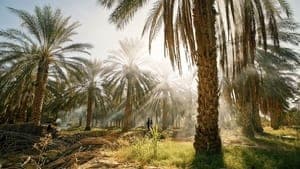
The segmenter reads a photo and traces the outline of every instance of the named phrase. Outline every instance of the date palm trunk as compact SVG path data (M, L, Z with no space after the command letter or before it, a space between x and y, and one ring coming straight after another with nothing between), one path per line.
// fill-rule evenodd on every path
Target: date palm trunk
M252 118L252 113L251 104L253 103L243 103L243 107L240 112L240 119L239 119L241 124L242 130L242 134L247 137L252 138L254 137L254 132Z
M242 134L247 137L251 138L254 137L254 126L253 119L255 115L254 116L253 108L253 104L255 103L254 94L255 96L255 92L252 90L255 90L253 82L253 78L249 77L243 85L242 87L241 94L238 101L240 109L240 117L239 121L242 128Z
M263 129L260 116L259 113L259 106L258 108L259 102L259 78L257 73L253 78L252 81L253 82L251 86L250 86L252 97L252 120L253 128L256 133L263 133Z
M276 104L276 103L272 105L272 108L270 113L271 127L275 130L279 129L280 125L281 112L281 108L277 105L279 104Z
M254 115L253 120L254 131L257 133L263 133L263 129L260 116L259 114L259 110L257 105L253 105L253 117Z
M257 133L263 133L263 129L261 120L259 112L259 93L260 95L259 90L259 78L257 74L254 78L254 82L253 87L254 87L253 94L253 99L254 99L252 103L253 120L254 131Z
M163 102L163 106L162 104L163 108L162 123L162 129L165 130L167 129L169 124L168 123L168 113L166 108L167 104L166 106L166 101L164 98Z
M88 97L87 110L86 121L86 125L85 130L87 131L91 130L92 115L93 111L94 101L93 96L93 92L92 88L89 88L88 91Z
M214 6L216 0L194 0L193 18L194 24L196 28L195 31L197 47L197 55L198 77L199 81L198 86L198 110L196 131L194 145L195 150L196 154L209 153L221 153L221 140L219 135L218 120L218 102L219 98L218 91L218 80L217 63L216 40L215 34L216 34L215 26L216 18L216 12Z
M257 79L255 79L254 89L253 94L254 94L253 97L252 108L253 118L252 116L253 123L253 127L255 132L258 133L263 133L263 129L260 116L259 114L258 99L259 99L258 94L258 86Z
M125 107L124 114L124 125L123 130L126 131L133 127L132 124L132 112L131 95L131 80L129 77L128 82L127 91Z
M31 118L33 123L38 126L41 124L41 120L43 104L46 88L48 78L48 74L49 64L47 61L43 60L42 59L39 63L37 73L35 88L34 94L33 107L32 117Z
M276 111L272 111L270 114L271 123L271 127L275 130L279 129L279 125L280 113L279 113Z

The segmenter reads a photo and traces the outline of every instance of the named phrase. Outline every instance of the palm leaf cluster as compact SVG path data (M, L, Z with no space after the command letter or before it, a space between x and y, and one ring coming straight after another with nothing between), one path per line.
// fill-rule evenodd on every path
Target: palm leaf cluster
M248 125L245 130L246 133L254 129L254 131L261 132L262 130L259 119L259 111L271 117L271 123L273 128L277 129L283 112L288 110L291 99L296 98L299 93L296 86L296 82L299 77L298 73L293 73L299 65L299 54L292 48L288 47L281 47L279 48L273 45L267 45L267 51L261 48L256 48L254 65L250 65L232 81L231 85L227 86L232 90L228 94L233 96L226 97L231 101L228 102L234 102L238 111L243 112L241 122ZM291 32L297 28L297 24L289 20L284 20L280 25L285 25L284 27L280 27L279 36L280 42L284 42L286 46L289 44L296 45L299 41L299 34ZM252 131L249 135L253 135Z
M47 84L56 79L62 81L67 81L68 74L77 74L82 66L79 58L75 54L88 54L86 49L91 48L91 45L82 43L72 43L72 37L76 34L75 29L79 26L78 22L70 23L70 17L63 17L63 16L60 10L53 10L48 6L43 7L45 8L36 7L33 14L26 11L11 8L9 9L21 19L23 29L9 29L0 31L0 35L4 40L0 42L0 54L1 56L0 63L5 66L5 71L1 76L1 85L7 90L2 90L3 98L8 101L3 101L3 107L7 110L15 112L14 108L9 108L8 105L20 105L20 103L26 101L23 105L28 104L32 109L31 119L38 125L41 117L40 113L43 107L43 101L48 93L46 91ZM27 90L30 94L30 98L24 94L24 98L20 97L21 93L26 93ZM13 101L18 103L7 103Z

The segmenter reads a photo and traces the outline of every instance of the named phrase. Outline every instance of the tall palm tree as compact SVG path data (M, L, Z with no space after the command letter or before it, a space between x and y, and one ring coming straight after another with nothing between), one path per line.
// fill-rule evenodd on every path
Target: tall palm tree
M12 60L14 60L23 67L30 64L34 64L35 71L36 75L35 84L33 105L32 120L36 126L41 124L41 116L48 78L48 74L58 74L60 78L66 79L66 72L77 72L81 64L76 57L71 57L71 54L75 52L81 54L88 54L86 49L91 48L91 45L82 43L72 43L72 37L76 34L75 29L79 26L78 22L70 23L70 17L64 17L59 9L53 10L48 5L42 8L36 6L33 14L26 11L11 8L9 9L21 19L21 25L25 31L14 29L9 29L4 31L0 31L0 36L7 40L0 43L0 63L4 64Z
M270 31L275 43L277 43L277 17L283 10L278 10L277 6L282 7L289 16L290 12L289 7L285 0L272 1L266 0L248 0L236 1L230 0L226 1L206 0L156 0L145 25L144 32L149 30L149 38L150 44L161 27L164 26L165 48L165 52L172 62L172 64L181 68L181 58L180 54L183 53L180 48L182 45L186 50L188 55L187 59L198 67L198 77L199 81L198 90L198 107L197 126L194 146L197 153L210 152L221 152L221 143L218 126L218 82L217 59L217 49L219 48L222 57L221 62L223 69L228 67L227 54L229 50L227 50L228 39L232 41L232 51L238 51L242 49L244 55L238 54L244 66L252 60L247 58L253 55L253 50L255 47L257 27L259 27L258 31L265 47L267 43L266 32ZM123 28L130 20L136 12L148 2L147 0L134 1L128 0L114 0L110 1L106 0L98 0L103 5L111 9L116 3L116 7L110 17L110 21L116 24L118 28ZM219 16L218 18L215 7L216 2L223 10L218 10ZM266 20L268 20L270 29L266 28ZM223 23L216 29L216 22ZM218 44L216 35L218 35Z
M151 76L149 67L147 68L144 51L140 41L131 39L126 39L119 42L120 48L111 52L110 56L104 61L106 68L104 76L107 80L107 83L109 90L112 93L114 102L118 103L122 103L124 99L124 131L134 127L134 123L133 114L134 110L138 108L144 101L143 97L151 88L153 79Z

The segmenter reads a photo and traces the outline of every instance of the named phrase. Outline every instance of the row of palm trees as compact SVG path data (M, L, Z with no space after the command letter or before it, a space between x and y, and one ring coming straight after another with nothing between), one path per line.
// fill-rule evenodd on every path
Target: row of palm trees
M238 1L230 0L223 1L213 0L155 0L153 4L144 28L144 33L149 30L149 45L163 26L165 53L170 59L172 63L181 69L181 54L185 53L189 62L197 66L198 70L197 76L199 81L198 86L198 111L196 132L194 146L197 154L205 152L212 153L221 153L221 143L219 134L218 119L218 112L219 90L217 62L218 54L220 52L221 62L221 67L230 81L234 81L237 75L244 71L250 65L255 65L255 50L260 48L268 52L269 37L275 47L279 47L279 32L278 23L282 18L291 17L291 9L288 3L284 0L278 0L274 1L266 0L242 0ZM115 8L109 17L110 22L115 23L118 28L123 28L142 7L146 5L149 1L145 0L136 1L126 0L121 1L115 0L99 0L100 4L108 8ZM182 45L185 50L180 50ZM256 98L253 94L252 101ZM229 65L233 65L231 71Z
M124 107L124 130L134 127L133 116L133 111L137 110L147 99L153 96L148 92L153 89L157 82L149 67L145 66L147 62L142 56L144 55L142 48L137 40L126 40L120 41L120 48L112 52L104 62L91 60L84 57L85 55L89 55L88 51L92 46L88 44L72 42L72 36L76 34L75 31L79 24L77 22L73 23L69 23L70 17L64 18L61 14L61 10L54 10L47 6L43 8L35 7L34 15L22 10L11 9L22 21L22 26L25 31L14 29L5 30L0 32L0 36L5 40L0 42L1 48L1 64L4 67L1 73L1 79L0 84L2 88L0 95L3 100L1 103L2 121L11 123L31 121L36 125L41 125L42 114L63 111L68 111L86 105L87 109L86 124L86 130L90 130L91 126L92 113L96 110L105 112L118 111ZM153 107L153 111L158 111L163 106ZM168 119L165 114L164 119ZM165 96L165 100L169 98Z
M284 10L286 17L291 15L288 4L282 0L275 1L263 0L226 1L202 0L197 1L189 0L184 1L176 0L159 0L155 2L144 28L144 33L149 30L149 45L163 25L164 30L166 54L170 59L172 64L181 70L181 61L182 50L184 46L188 62L198 67L196 78L198 82L198 112L194 147L197 153L210 152L221 152L221 143L218 124L218 108L220 87L218 75L222 73L226 83L220 92L227 94L227 101L231 103L243 121L245 131L250 135L255 131L261 131L258 110L267 113L274 112L274 108L282 110L286 109L287 99L294 96L293 84L288 81L282 68L291 66L290 60L299 63L299 55L290 49L286 48L279 48L279 41L299 42L299 35L292 32L283 33L279 30L292 29L294 24L290 19L286 28L280 28ZM120 49L112 53L104 63L94 63L76 55L88 55L89 44L75 43L71 41L78 23L70 23L70 18L64 18L59 10L54 11L49 7L40 8L36 7L34 15L22 10L10 9L20 17L26 32L14 29L0 31L0 36L7 40L0 43L1 79L0 83L2 90L0 95L4 100L0 106L2 118L13 120L18 119L23 122L26 114L31 114L31 121L39 126L42 112L68 110L85 104L87 108L87 124L86 129L90 129L90 119L95 108L108 112L124 109L124 128L128 129L134 126L134 118L138 112L152 110L158 117L162 116L163 128L167 127L167 120L172 113L192 112L195 93L190 85L184 90L177 85L173 86L163 79L157 80L151 71L141 66L145 61L139 59L139 46L131 41L121 41ZM109 20L116 23L119 28L123 28L137 10L145 5L147 1L114 1L98 0L101 4L109 8L116 6ZM275 82L281 86L277 89L272 86L267 86ZM222 71L217 70L218 60L220 60ZM272 46L268 44L270 40L274 42ZM175 105L190 105L184 106L175 107Z
M253 137L255 132L260 133L264 131L261 125L259 111L263 114L269 114L271 117L271 127L278 130L280 120L282 117L280 114L289 108L289 102L299 94L299 90L297 87L297 82L299 75L295 71L299 65L299 53L295 52L294 47L290 48L286 47L277 47L273 45L268 45L266 50L260 48L256 48L255 53L254 64L249 64L239 73L230 79L226 76L224 85L227 95L233 94L233 97L227 96L228 102L233 103L235 111L244 112L241 113L239 121L243 127L243 133L248 136ZM278 25L279 41L291 45L297 45L299 42L300 34L292 32L300 26L291 20L282 20Z

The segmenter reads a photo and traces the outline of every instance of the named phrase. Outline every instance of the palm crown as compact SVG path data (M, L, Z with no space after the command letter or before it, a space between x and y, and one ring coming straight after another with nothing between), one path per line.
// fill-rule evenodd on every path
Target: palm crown
M125 103L125 128L133 125L131 117L132 111L138 105L142 104L144 95L150 90L152 82L152 78L149 70L146 65L146 61L144 57L143 48L139 47L140 42L136 40L127 40L120 41L120 49L111 52L111 54L108 59L104 61L107 67L104 76L106 78L109 90L112 92L113 98L117 103L121 103L122 99L126 96Z
M79 22L70 23L70 17L64 18L60 10L53 10L48 6L42 7L44 8L36 7L33 15L25 11L11 8L9 9L21 19L23 30L9 29L4 31L0 31L0 36L6 39L6 41L0 42L0 57L1 55L0 64L10 64L10 73L22 73L22 69L26 68L27 72L36 74L35 85L35 89L32 118L36 124L40 124L40 120L42 108L48 77L49 74L66 80L66 73L73 73L78 71L82 67L78 57L71 56L75 53L73 52L88 54L87 49L91 48L91 45L82 43L72 43L72 37L76 34L75 29L79 26Z

